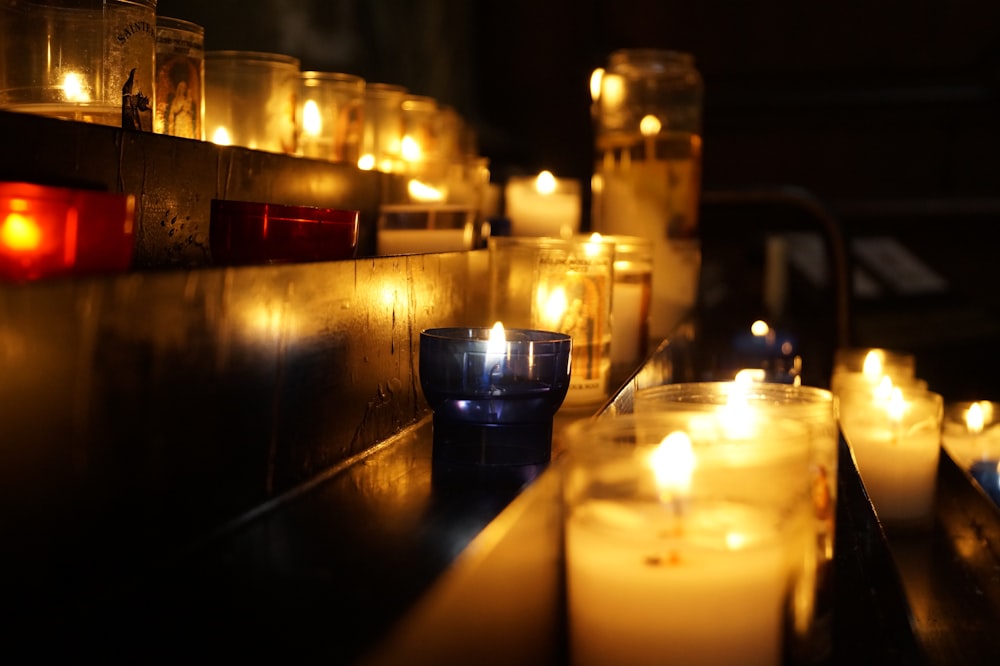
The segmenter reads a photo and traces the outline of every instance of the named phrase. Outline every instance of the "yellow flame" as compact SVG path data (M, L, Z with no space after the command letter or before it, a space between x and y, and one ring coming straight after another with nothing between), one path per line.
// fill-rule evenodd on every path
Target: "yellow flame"
M417 179L411 179L407 185L408 193L413 200L421 202L439 202L445 200L445 193L441 190L425 183Z
M543 195L551 195L556 189L556 180L553 174L547 170L543 170L537 175L535 182L535 188L537 192Z
M883 361L881 352L870 350L866 356L863 365L863 373L866 378L873 383L879 380L883 373Z
M655 115L645 115L640 121L639 129L641 134L645 137L649 137L656 136L660 132L662 125L660 120Z
M91 101L90 95L85 86L84 81L80 74L75 72L67 72L64 76L60 86L67 101L74 102L87 102Z
M983 402L974 402L969 408L966 413L965 417L968 433L977 434L982 432L984 427L987 414L984 412L989 411L989 403Z
M30 251L39 247L42 239L42 231L33 217L16 212L10 212L0 227L0 243L12 250L19 251Z
M505 330L501 321L497 321L491 329L487 347L487 354L502 354L506 343L505 334Z
M592 101L596 102L599 98L601 93L602 81L605 71L603 68L597 68L593 70L590 79L590 92Z
M893 387L887 406L887 410L890 417L894 423L901 423L906 407L906 403L902 395L902 390L898 387Z
M690 489L692 475L697 463L690 437L684 431L674 431L667 435L652 452L649 457L649 463L654 475L662 499L671 499L678 495L686 495Z
M418 141L410 136L408 135L403 137L400 148L402 157L404 160L412 162L419 161L423 158L423 151Z
M374 169L376 161L374 155L369 153L363 155L359 157L358 162L358 168L362 170L369 171Z
M309 99L304 104L302 122L304 132L311 136L318 136L322 133L323 125L322 116L318 105L315 100Z
M762 337L767 336L770 331L769 325L764 320L757 320L752 323L750 330L753 336L758 337Z
M763 382L766 378L766 371L761 368L746 368L738 371L735 375L733 381L737 384L742 386L754 383L755 382Z
M219 145L231 145L232 143L231 136L226 128L219 126L214 132L211 139L212 142Z
M543 315L548 325L554 329L558 329L560 323L568 308L568 301L565 288L560 285L547 294L543 293L540 294L541 298Z

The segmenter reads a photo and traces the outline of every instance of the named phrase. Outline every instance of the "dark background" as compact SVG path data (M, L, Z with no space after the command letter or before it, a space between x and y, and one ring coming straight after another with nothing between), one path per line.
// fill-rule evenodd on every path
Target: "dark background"
M476 132L480 154L489 158L494 182L503 182L512 172L533 173L545 168L588 184L592 169L589 77L615 48L656 47L691 52L705 81L703 191L782 186L802 188L832 210L848 238L883 235L898 241L948 284L944 293L902 293L889 287L875 297L856 297L853 320L856 344L902 348L918 355L918 372L949 398L1000 397L1000 271L992 239L1000 217L1000 129L1000 3L989 0L842 0L838 1L760 0L739 3L726 0L507 0L503 2L455 0L160 0L157 14L190 20L205 26L205 48L274 51L299 57L303 69L350 72L373 82L396 83L455 107ZM736 285L754 284L756 275L720 279L737 305L745 296ZM711 218L702 212L702 232L708 234ZM747 224L768 225L768 219L746 217Z
M589 75L616 48L646 46L692 52L705 80L705 188L759 181L794 182L830 199L994 196L1000 91L1000 4L986 0L852 0L809 2L774 0L734 3L727 0L553 0L548 2L440 0L159 0L157 14L190 20L205 26L206 49L243 49L280 52L299 57L303 68L354 73L369 81L397 83L455 107L477 131L481 153L490 158L496 179L511 171L550 170L587 180L591 170Z

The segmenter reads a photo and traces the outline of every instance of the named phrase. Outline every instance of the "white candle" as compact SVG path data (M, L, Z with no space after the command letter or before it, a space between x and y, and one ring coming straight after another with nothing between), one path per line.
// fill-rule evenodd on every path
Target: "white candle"
M448 204L422 203L382 205L376 238L377 254L383 255L461 251L472 249L475 243L474 212L466 207Z
M781 664L782 621L790 567L784 547L777 538L763 539L764 530L756 533L761 542L746 548L734 548L712 537L724 523L738 531L763 530L763 518L744 507L715 507L687 517L684 534L672 543L662 538L664 525L657 525L656 511L645 511L646 507L594 502L580 507L566 525L571 656L573 664L675 664L721 666L727 664Z
M581 219L581 207L580 184L575 180L554 177L550 172L544 171L537 176L527 177L512 176L508 180L505 190L505 212L511 223L511 234L517 236L543 236L567 239L578 232Z
M882 391L846 388L840 393L839 418L842 431L854 455L862 482L880 520L890 528L926 527L932 518L940 449L943 400L939 394L916 388L893 386L888 396Z
M998 403L990 401L967 401L949 404L946 408L942 429L942 445L959 466L968 469L976 462L1000 459L1000 411Z
M805 426L779 418L761 419L751 411L725 415L694 408L667 413L622 415L609 419L577 423L564 431L568 446L566 552L570 658L575 666L592 664L781 665L790 593L815 567L806 554L814 535L810 519L809 446ZM675 445L678 435L692 443L686 455ZM663 440L657 447L646 442Z

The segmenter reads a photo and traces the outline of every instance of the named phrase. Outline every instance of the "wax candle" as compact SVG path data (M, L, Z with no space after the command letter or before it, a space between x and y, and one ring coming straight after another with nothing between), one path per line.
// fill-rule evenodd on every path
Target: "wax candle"
M573 664L782 664L789 592L804 573L802 565L811 534L809 521L808 438L801 424L779 419L750 419L737 429L729 428L718 415L694 410L652 415L624 415L574 423L564 432L568 447L565 474L567 591L570 659Z
M839 393L838 418L844 436L853 453L862 482L880 520L890 530L926 529L932 521L941 439L943 399L940 394L914 387L883 384L878 391L859 388L846 388Z
M888 376L894 383L899 384L915 378L915 355L904 351L881 348L839 348L834 351L833 367L830 384L831 389L836 395L842 382L866 383L873 388L878 385L884 376Z
M414 204L385 204L380 209L377 231L377 254L382 255L460 251L473 249L477 242L475 223L475 210L466 206L434 203L418 203Z
M969 472L972 477L995 502L1000 503L1000 482L998 482L998 461L1000 461L1000 403L985 400L952 402L945 406L942 428L942 446L951 458L961 467Z
M0 279L30 280L67 275L122 271L130 267L134 250L135 198L131 195L39 185L25 182L0 182Z
M550 171L543 171L534 177L510 176L505 189L505 212L511 223L512 234L518 236L544 236L568 239L579 231L581 216L580 183L575 180L555 177Z
M813 521L815 537L816 574L796 595L793 619L798 630L790 647L796 654L817 656L828 655L832 648L833 600L835 596L833 586L835 548L839 433L832 392L820 388L774 382L709 381L705 382L682 382L644 388L635 392L633 400L634 411L639 414L654 414L672 410L689 410L697 406L727 414L751 413L765 419L791 419L804 425L808 432L811 448L811 465L809 473L812 479Z

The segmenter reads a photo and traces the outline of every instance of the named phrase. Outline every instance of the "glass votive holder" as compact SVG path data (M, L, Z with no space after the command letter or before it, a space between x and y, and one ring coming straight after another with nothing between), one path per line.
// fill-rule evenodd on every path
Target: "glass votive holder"
M795 632L787 644L795 663L823 663L831 657L833 647L834 581L839 432L833 394L827 390L816 387L765 382L709 381L668 384L641 389L634 393L633 404L634 413L645 414L702 409L736 420L748 414L760 419L790 419L803 425L809 436L812 511L811 516L816 535L808 553L815 555L815 575L800 580L806 587L796 590L793 620Z
M205 123L207 140L222 145L233 145L269 152L295 154L297 150L298 123L296 119L300 69L300 60L284 54L249 51L220 50L205 52Z
M205 78L204 51L204 27L189 21L172 17L158 16L156 24L156 104L154 120L154 132L204 141L204 100Z
M384 204L380 206L376 239L377 255L389 255L446 252L470 250L477 246L479 229L476 223L476 211L471 206L443 204L418 204Z
M841 431L853 455L859 475L878 518L887 532L914 532L929 529L933 523L934 506L940 453L943 411L943 398L940 394L912 385L890 385L886 383L874 391L864 387L844 387L837 395L837 414Z
M950 402L945 405L942 426L942 446L959 467L967 471L995 503L1000 504L1000 479L997 474L1000 469L1000 403L987 400Z
M536 236L569 239L580 231L581 219L581 198L579 181L567 178L558 178L546 170L534 176L509 176L504 190L505 212L511 224L511 236Z
M520 485L535 478L551 460L553 418L566 396L570 383L572 340L568 335L554 332L505 328L499 323L490 328L444 328L426 329L420 333L419 376L424 395L433 412L433 475L448 482L507 482Z
M815 532L811 518L810 441L802 422L749 415L735 424L701 408L650 414L627 414L573 422L561 432L567 449L560 459L564 491L566 591L569 662L575 666L594 664L642 664L729 665L783 663L795 590L803 587L801 579L810 576L814 561L808 555Z
M153 75L155 56L156 0L105 0L96 3L85 0L54 0L43 2L0 2L0 109L152 132L153 110L156 102Z
M135 199L132 195L40 185L25 182L0 182L0 279L22 281L62 276L120 272L130 268L134 251Z
M394 173L402 170L402 161L401 150L403 135L403 126L402 103L409 91L404 86L379 82L366 82L364 94L364 114L361 156L358 161L359 168L365 170L374 170L386 173Z
M354 258L357 249L359 228L359 211L354 211L306 206L293 206L270 203L212 199L209 236L212 259L214 265L243 265L327 261Z
M365 80L360 76L338 72L305 71L301 74L299 99L301 126L299 149L302 156L329 161L357 165L360 153L364 119L364 98Z
M564 404L574 409L594 406L604 401L609 395L611 327L611 299L613 283L614 247L610 244L585 240L536 237L492 237L488 238L490 286L489 301L490 319L515 327L557 331L571 335L573 342L573 370L570 390Z

